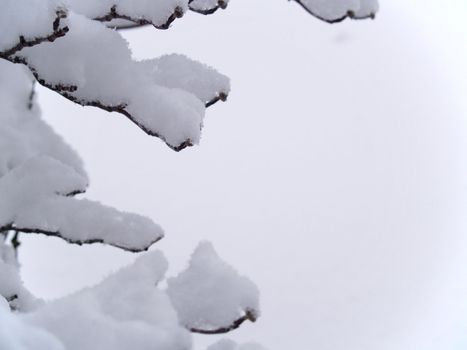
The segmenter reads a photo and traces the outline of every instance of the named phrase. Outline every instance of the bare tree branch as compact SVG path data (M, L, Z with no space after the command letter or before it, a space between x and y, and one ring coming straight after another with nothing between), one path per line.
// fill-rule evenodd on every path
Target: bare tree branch
M234 330L239 328L244 322L248 320L254 323L257 319L256 313L252 310L246 310L244 315L238 319L234 321L231 325L214 329L187 328L193 333L203 334L207 335L222 334L228 333Z

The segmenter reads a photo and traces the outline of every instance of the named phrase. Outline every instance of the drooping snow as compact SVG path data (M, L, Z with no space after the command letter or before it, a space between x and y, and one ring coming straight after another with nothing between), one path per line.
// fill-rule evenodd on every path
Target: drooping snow
M80 244L84 243L101 242L130 250L138 251L146 249L163 236L162 229L148 218L134 214L120 212L114 209L89 200L78 200L68 195L73 193L82 192L86 189L87 181L70 167L48 156L40 156L29 160L9 172L0 179L0 227L6 227L10 226L26 232L37 232L58 236L70 242Z
M379 7L378 0L331 0L333 1L325 0L295 0L308 11L320 19L331 22L339 21L347 17L356 18L363 18L374 17Z
M34 312L23 316L24 320L30 325L42 328L56 337L64 344L67 350L90 350L101 349L124 350L150 350L155 349L174 350L191 349L191 338L189 332L179 325L177 315L171 304L170 300L164 292L157 289L157 285L163 277L167 267L167 263L161 252L155 251L146 254L138 258L134 264L123 269L110 276L98 285L94 287L85 289L77 293L47 304Z
M169 279L167 292L170 297L182 323L189 328L204 330L213 330L228 327L248 312L252 313L253 317L259 314L259 295L257 287L247 278L238 274L233 268L219 258L212 245L207 242L203 242L197 248L191 258L188 268L177 276Z
M69 34L53 43L45 43L35 47L24 49L20 54L48 85L73 87L72 91L57 89L65 95L83 105L99 105L106 110L120 110L149 134L157 135L172 147L176 148L187 142L194 144L199 142L205 107L202 101L190 92L177 88L169 88L159 85L153 81L146 65L141 65L132 60L128 44L118 33L107 28L102 24L78 15L69 14ZM99 50L90 49L98 46Z

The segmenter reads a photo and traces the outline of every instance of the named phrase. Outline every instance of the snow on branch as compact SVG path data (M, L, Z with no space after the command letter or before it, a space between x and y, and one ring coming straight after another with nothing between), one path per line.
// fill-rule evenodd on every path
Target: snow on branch
M76 199L71 196L86 191L88 180L81 159L40 117L39 110L31 93L34 80L25 67L0 60L0 232L17 231L42 234L60 237L68 242L78 244L102 242L130 251L143 251L164 236L161 228L147 218L135 214L123 213L99 203L83 199Z
M131 350L165 349L170 350L191 349L191 340L190 333L179 324L176 312L172 306L169 298L163 291L157 288L158 283L163 279L167 266L167 261L160 251L152 251L138 257L134 264L126 267L108 277L98 285L83 290L64 298L46 304L35 311L23 316L23 320L32 326L40 328L52 335L62 343L67 350L89 350L94 349Z
M6 58L21 50L22 48L34 46L46 41L52 41L66 34L66 22L67 12L57 0L2 0L2 11L0 11L0 58Z
M147 25L151 25L159 29L168 29L171 23L176 19L182 17L188 8L187 0L162 0L149 2L146 0L101 0L96 5L96 1L82 0L68 0L68 5L71 10L75 12L83 15L90 19L102 22L110 22L116 20L125 20L125 22L136 26Z
M230 88L228 79L211 68L179 56L164 57L151 63L141 63L133 60L127 43L118 33L107 28L100 23L70 12L68 20L70 30L66 36L54 43L45 43L33 48L26 48L13 57L12 61L27 65L40 83L76 103L86 106L95 106L110 112L122 113L149 135L159 137L171 148L177 151L199 142L206 107L219 100L225 100ZM183 69L177 73L179 63ZM89 49L98 46L100 50ZM173 82L166 80L173 77Z
M208 334L217 334L226 333L236 329L247 320L254 322L259 315L259 299L257 287L247 278L239 275L233 268L223 261L219 257L210 243L204 242L197 247L191 258L188 268L176 277L168 279L168 287L167 291L178 314L181 322L186 328L195 333Z
M30 310L36 306L38 302L24 287L19 272L19 267L13 247L4 243L5 242L0 241L0 304L2 301L2 297L8 303L10 310L18 310L25 311Z
M44 36L38 36L27 38L25 35L18 33L17 43L11 47L0 51L0 58L8 59L18 52L27 47L32 47L40 44L44 42L53 42L57 39L64 36L68 31L68 26L63 25L63 21L67 16L67 12L61 8L56 11L56 17L52 24L52 31ZM3 38L0 37L1 41ZM0 41L0 45L2 44Z
M207 15L215 13L218 9L226 9L228 5L229 0L190 0L189 3L189 8L193 11L202 14Z
M379 7L378 0L334 0L330 1L314 0L294 0L300 5L309 13L319 19L329 23L338 23L348 18L353 19L363 19L374 18Z
M38 233L62 238L68 242L77 244L104 243L126 250L135 252L145 250L164 236L160 227L147 218L135 214L121 213L114 209L89 200L80 200L70 197L70 195L84 192L87 186L87 180L68 166L52 158L45 156L40 156L29 160L9 172L0 179L0 231L14 230L26 233Z

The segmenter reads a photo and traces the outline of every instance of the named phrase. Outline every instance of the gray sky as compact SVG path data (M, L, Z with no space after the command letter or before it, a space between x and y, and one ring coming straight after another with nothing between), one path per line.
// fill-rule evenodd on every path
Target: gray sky
M137 58L147 58L175 51L210 64L231 77L233 91L227 103L215 105L207 113L201 145L177 154L156 139L150 138L121 116L76 106L48 91L39 90L45 117L84 157L92 184L87 196L124 210L148 215L165 228L167 237L157 245L171 262L171 275L182 269L199 240L211 240L222 257L256 282L262 293L263 318L230 335L235 340L258 340L270 349L336 350L465 349L467 315L467 100L466 1L381 1L381 9L376 21L347 22L332 26L315 20L294 4L283 0L233 0L227 10L209 17L192 14L174 23L170 31L138 30L125 33ZM25 240L20 256L26 285L39 296L53 298L99 281L103 276L134 259L134 255L97 245L89 247L69 246L57 239L31 237ZM200 348L216 338L196 338Z

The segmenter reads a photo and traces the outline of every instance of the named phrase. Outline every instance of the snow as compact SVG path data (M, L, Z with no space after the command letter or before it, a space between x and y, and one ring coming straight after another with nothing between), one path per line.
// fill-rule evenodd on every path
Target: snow
M191 10L198 12L202 12L202 13L216 10L221 7L221 8L225 8L230 0L192 0L189 5Z
M87 181L70 167L48 156L40 156L29 160L0 178L0 227L7 227L12 224L23 231L37 231L52 235L56 235L74 243L84 243L101 242L130 250L144 250L163 237L162 229L148 218L134 214L119 212L112 208L84 199L80 200L67 196L72 193L85 192Z
M335 0L331 1L327 0L295 0L310 12L319 18L328 21L338 21L345 18L351 13L350 17L357 18L362 18L373 17L378 10L379 6L377 0Z
M175 277L167 280L168 286L167 292L183 324L190 328L206 330L228 327L248 311L255 316L259 316L259 293L257 287L247 278L238 274L233 268L219 258L212 245L207 242L201 242L192 255L188 268Z
M65 350L65 347L54 336L40 328L32 326L23 321L20 316L14 314L9 311L7 302L0 296L0 349L9 350Z
M2 111L0 115L0 177L26 160L39 154L46 154L70 166L82 176L86 176L82 160L72 148L41 119L40 112L35 103L35 98L29 101L33 87L33 78L26 68L20 65L14 65L0 59L0 104Z
M56 18L56 13L59 8L60 1L54 0L2 0L2 11L0 11L0 52L10 49L19 42L19 37L22 36L26 39L33 39L50 35L53 31L52 24Z
M92 201L72 198L66 195L78 192L83 192L87 189L88 181L81 159L40 117L40 112L34 100L30 98L33 84L32 76L20 65L14 65L2 60L0 64L0 103L2 107L0 131L0 227L7 227L11 225L29 230L43 231L52 235L58 235L67 240L77 243L100 241L130 250L143 250L163 237L163 230L149 219L135 214L124 213Z
M156 59L142 61L138 64L145 66L144 70L150 72L152 78L155 83L161 86L185 90L193 94L206 104L222 94L228 95L230 91L230 82L228 77L219 73L213 68L180 54L163 55Z
M206 107L219 100L224 100L230 92L230 79L208 66L178 54L142 61L133 60L128 44L118 32L107 27L112 20L117 18L164 28L189 9L206 14L227 6L228 0L101 0L3 0L0 16L0 58L22 64L29 68L0 60L0 229L5 241L0 241L0 349L17 350L159 349L172 350L192 348L190 332L235 328L245 320L255 321L259 314L259 292L254 284L220 259L210 243L202 242L192 255L188 268L177 276L167 280L167 289L157 286L164 278L168 264L161 252L153 251L139 256L133 264L111 275L98 285L48 303L35 298L23 286L14 249L6 240L10 231L57 236L70 243L82 244L99 242L134 252L144 251L164 236L162 229L149 218L120 211L97 202L75 197L88 189L89 182L81 158L42 120L34 95L34 80L76 103L123 114L148 134L160 138L176 151L199 142ZM300 4L319 17L332 22L346 16L363 17L373 16L378 4L371 0L336 1L304 0ZM237 344L227 339L210 346L209 350L259 350L264 348L254 343ZM54 37L62 29L60 38Z
M19 264L17 263L15 254L11 246L7 245L0 241L0 304L0 308L6 306L9 310L10 307L16 310L27 311L36 308L40 303L40 301L32 296L24 287L19 272Z
M121 15L129 17L137 21L144 20L149 22L156 26L161 26L165 24L170 16L174 13L176 8L185 13L188 8L188 0L160 0L156 1L140 0L102 0L97 2L93 0L67 0L67 7L75 12L86 16L91 19L104 17L110 13L112 8L115 8L115 12Z
M163 349L170 350L190 349L191 345L190 333L179 325L177 315L165 293L155 287L163 277L168 265L161 252L153 251L139 257L133 265L126 267L107 278L95 287L85 289L73 295L49 303L32 313L23 315L23 319L30 325L43 328L50 333L55 335L65 346L66 350L86 350L101 349L124 350L130 349L137 350Z
M152 80L146 65L142 65L132 60L128 44L117 32L107 28L102 24L74 14L69 14L70 33L54 43L45 43L39 46L22 50L21 54L32 68L50 85L75 86L77 91L64 93L82 105L93 105L97 103L105 108L110 109L122 106L131 119L149 134L157 135L175 149L185 142L196 144L200 141L201 128L205 110L204 103L192 93L179 88L169 88L159 85ZM100 47L100 50L92 50L93 47ZM202 76L201 81L207 81Z

